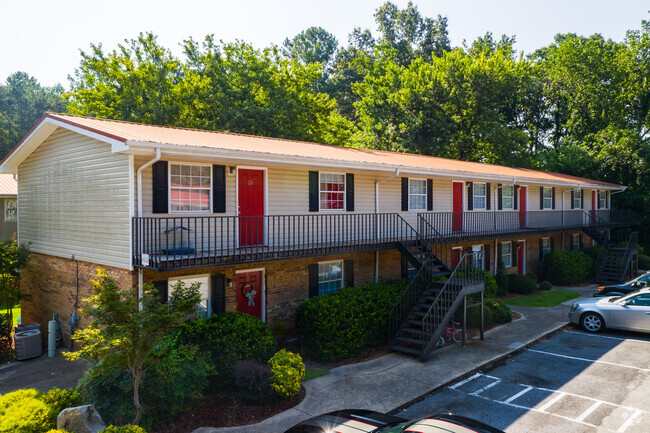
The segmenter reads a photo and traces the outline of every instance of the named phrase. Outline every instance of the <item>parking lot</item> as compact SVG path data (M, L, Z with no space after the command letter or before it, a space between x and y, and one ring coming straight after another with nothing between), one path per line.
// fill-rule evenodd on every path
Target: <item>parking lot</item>
M509 433L551 432L611 432L650 433L650 335L620 332L607 332L600 334L588 334L580 330L570 328L515 355L489 371L482 371L431 396L399 413L401 417L414 418L441 412L449 412L477 419L504 430Z

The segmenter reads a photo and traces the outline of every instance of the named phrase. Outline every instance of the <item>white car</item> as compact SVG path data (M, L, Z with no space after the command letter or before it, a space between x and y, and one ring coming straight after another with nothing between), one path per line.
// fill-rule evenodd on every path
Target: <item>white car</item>
M645 288L622 296L615 296L589 299L575 303L570 307L569 318L571 323L582 326L586 330L590 332L600 332L606 328L636 331L650 333L650 288Z

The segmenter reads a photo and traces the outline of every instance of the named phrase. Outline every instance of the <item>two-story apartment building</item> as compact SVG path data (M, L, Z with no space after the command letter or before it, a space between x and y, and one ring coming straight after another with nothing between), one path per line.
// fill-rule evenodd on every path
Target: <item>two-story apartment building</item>
M1 171L18 175L18 232L20 242L29 242L34 256L22 280L34 299L23 307L23 320L44 322L57 312L64 320L80 307L80 299L88 295L95 268L103 267L124 286L137 290L144 283L154 283L163 297L176 280L201 281L202 307L208 314L237 308L272 324L282 322L293 328L294 312L300 301L350 286L414 275L434 251L440 261L437 272L447 275L473 250L475 265L493 273L501 260L511 273L536 271L543 256L553 249L578 248L589 243L601 231L625 223L623 215L610 209L611 194L625 190L622 186L561 174L416 155L349 148L236 134L165 127L47 113L1 163Z

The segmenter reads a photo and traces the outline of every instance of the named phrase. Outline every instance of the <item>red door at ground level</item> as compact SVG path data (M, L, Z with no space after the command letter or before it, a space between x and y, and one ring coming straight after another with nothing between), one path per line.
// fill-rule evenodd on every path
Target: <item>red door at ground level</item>
M462 231L463 221L463 182L453 182L452 193L452 231Z
M262 271L252 271L254 272L236 273L236 291L237 311L245 313L253 316L262 319L263 293Z
M456 268L460 262L461 258L462 249L458 249L454 248L452 251L451 259L452 263L452 270Z
M526 257L525 250L525 241L518 241L517 256L517 262L518 274L524 274L525 272L525 261Z
M262 245L264 241L264 170L240 169L238 172L238 181L239 233L239 242L240 246Z
M519 213L520 227L522 228L526 227L527 203L527 187L521 186L519 189Z

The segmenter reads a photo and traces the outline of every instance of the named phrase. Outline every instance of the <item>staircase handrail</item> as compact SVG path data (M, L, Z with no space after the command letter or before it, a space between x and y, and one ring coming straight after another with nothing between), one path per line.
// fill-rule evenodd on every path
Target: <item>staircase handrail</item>
M432 225L428 222L426 218L423 217L422 213L418 214L418 220L420 224L423 224L427 226L427 228L432 230L434 235L436 235L439 240L440 240L439 244L446 244L451 250L452 246L451 241L450 241L444 236Z
M622 281L629 266L632 252L633 248L634 250L638 245L638 232L632 232L629 239L623 258L621 265L621 272L620 276Z
M603 243L603 244L595 262L594 267L596 269L596 273L595 278L597 282L600 277L602 271L602 267L609 254L609 248L610 240L608 235Z
M592 219L596 221L596 224L586 224L587 227L598 226L609 226L610 224L598 216L599 215L593 211L589 211L589 212L593 212L595 213L588 213L587 211L583 211L583 214L587 217L587 221L591 222Z
M479 272L483 280L485 277L485 272L469 263L464 263L469 261L468 257L478 260L482 260L483 256L483 252L471 252L463 255L458 263L436 297L431 306L422 319L422 331L423 348L422 359L426 359L432 350L438 339L441 336L443 328L449 320L448 316L452 313L450 309L465 285L469 283L477 283L481 281L481 278L471 278L474 276L478 277ZM469 275L466 276L458 275L460 269L469 269ZM440 300L446 300L450 304L439 309ZM436 321L436 316L440 316L440 319ZM434 333L429 331L435 327ZM456 289L460 286L460 290Z

